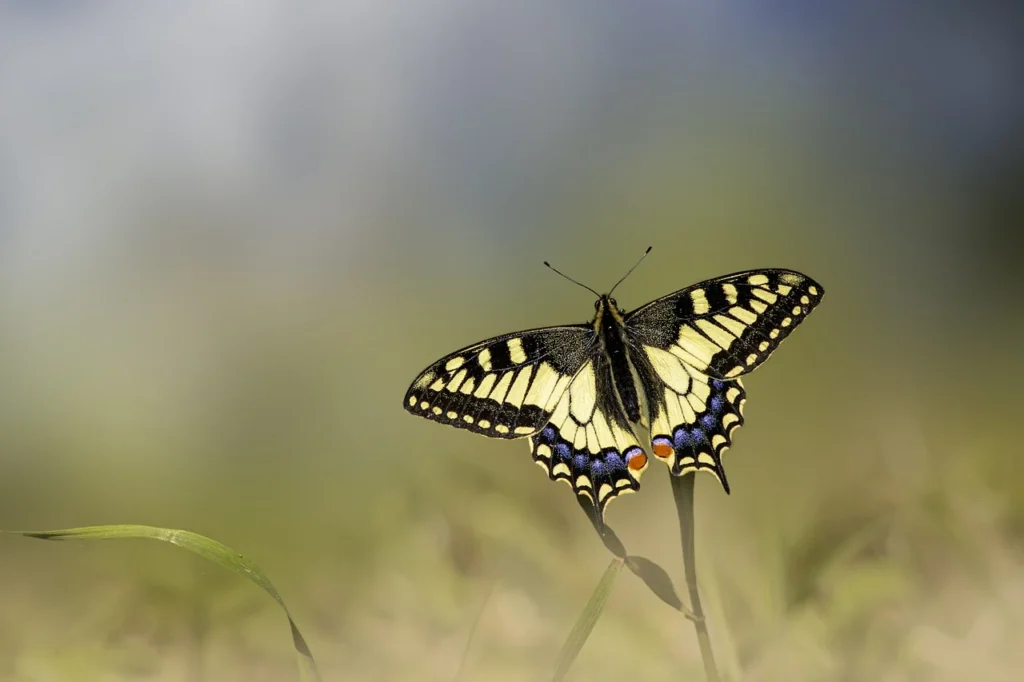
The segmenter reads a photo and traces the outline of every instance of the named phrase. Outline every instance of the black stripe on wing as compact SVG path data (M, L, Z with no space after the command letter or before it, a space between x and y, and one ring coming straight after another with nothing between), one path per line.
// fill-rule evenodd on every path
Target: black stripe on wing
M652 302L626 315L625 322L630 338L635 342L670 352L705 374L720 379L732 379L750 372L763 363L820 302L824 292L820 284L800 273L779 268L741 272L697 284Z
M403 405L408 412L439 422L496 438L519 438L535 433L548 421L556 403L588 356L594 341L594 330L588 325L536 329L501 336L486 340L447 355L423 370L407 391Z

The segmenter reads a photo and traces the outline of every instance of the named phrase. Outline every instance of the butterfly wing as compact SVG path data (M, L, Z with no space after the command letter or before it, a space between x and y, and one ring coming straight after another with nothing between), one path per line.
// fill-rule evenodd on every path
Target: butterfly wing
M548 473L549 479L566 481L578 495L588 497L602 515L609 502L620 494L633 492L639 488L639 479L647 464L647 458L614 395L607 358L596 352L582 367L557 402L547 425L529 439L534 460Z
M739 377L759 367L820 301L824 289L805 275L787 270L756 270L732 274L683 289L635 310L624 318L636 365L644 372L653 453L668 464L674 476L702 469L715 475L728 493L729 487L722 463L722 455L732 442L732 434L743 422L742 410L746 395Z
M405 410L422 417L495 438L521 438L535 433L549 421L559 400L589 356L596 335L590 324L536 329L495 337L464 348L442 358L422 371L407 391L404 402Z
M732 445L732 433L744 422L742 412L746 395L740 379L726 381L705 376L678 360L679 370L672 369L671 384L663 381L657 389L661 394L648 398L652 450L656 456L668 464L673 475L683 475L692 471L708 471L718 479L727 493L730 489L722 462L722 454ZM660 376L665 376L667 367L662 366L656 370Z
M645 348L671 353L706 376L719 379L733 379L752 371L766 360L778 346L820 301L824 292L818 283L799 272L777 269L766 269L741 272L700 283L656 300L626 315L625 322L630 338Z
M575 492L595 502L600 514L617 495L636 490L648 460L616 398L608 357L596 347L597 336L593 325L580 325L529 330L485 340L444 357L422 371L406 393L404 405L413 414L492 437L513 438L529 436L533 458L555 480L565 480ZM684 289L643 306L624 317L630 360L643 386L654 454L668 463L673 474L681 475L693 470L708 470L729 490L720 456L731 444L731 433L743 423L742 408L746 396L739 378L759 366L819 302L824 290L805 275L787 270L756 270L729 275Z

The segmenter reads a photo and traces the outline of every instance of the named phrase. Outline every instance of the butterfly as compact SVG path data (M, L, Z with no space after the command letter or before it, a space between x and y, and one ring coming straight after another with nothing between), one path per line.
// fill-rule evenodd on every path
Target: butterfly
M595 505L599 518L616 496L635 491L652 455L667 464L673 476L704 470L714 475L728 494L730 488L721 455L731 445L733 432L744 423L743 408L746 396L741 377L758 368L823 299L823 287L799 271L759 268L708 280L659 298L627 313L611 295L625 276L605 295L555 271L598 296L591 323L539 328L497 336L455 351L426 367L412 383L405 396L404 406L411 414L494 438L528 439L532 456L552 480L562 480ZM638 428L647 431L648 449L636 435Z

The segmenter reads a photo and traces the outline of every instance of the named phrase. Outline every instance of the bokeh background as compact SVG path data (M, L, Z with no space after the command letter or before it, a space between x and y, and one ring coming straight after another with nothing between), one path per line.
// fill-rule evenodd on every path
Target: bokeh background
M406 415L400 400L417 371L451 349L508 330L589 319L591 297L543 268L545 259L599 290L610 286L651 243L655 250L616 294L626 308L708 277L753 267L794 267L825 284L825 303L748 382L747 422L726 459L733 495L702 475L697 484L698 553L719 663L731 680L1016 680L1024 666L1024 470L1020 448L1024 143L1024 11L1014 3L650 2L283 2L104 3L0 2L0 528L39 529L106 523L141 523L191 529L222 540L255 560L282 590L330 680L452 680L463 662L463 680L542 679L609 559L568 490L545 479L520 442L490 441ZM0 536L0 680L295 680L287 626L271 601L249 583L170 546L141 542L51 544ZM702 680L693 627L625 573L572 674L575 680ZM609 520L630 549L666 566L682 589L681 559L666 470L654 464L639 493L610 506Z

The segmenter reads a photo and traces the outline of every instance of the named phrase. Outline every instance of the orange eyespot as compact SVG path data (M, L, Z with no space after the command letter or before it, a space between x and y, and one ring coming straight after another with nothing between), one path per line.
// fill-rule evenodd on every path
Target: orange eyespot
M647 458L644 452L639 451L629 458L628 465L629 468L635 471L642 469L647 464Z
M668 458L673 454L674 450L672 446L664 442L658 442L653 445L653 451L655 455L661 458Z

